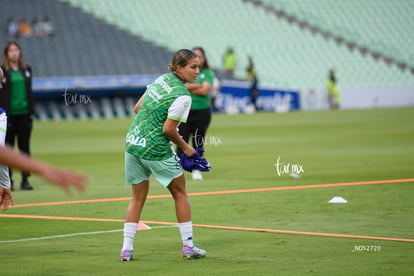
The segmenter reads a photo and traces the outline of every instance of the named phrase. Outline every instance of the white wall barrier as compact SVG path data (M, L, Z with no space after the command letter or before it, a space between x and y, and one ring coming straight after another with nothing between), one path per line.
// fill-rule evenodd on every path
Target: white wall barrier
M341 96L340 109L358 109L362 108L366 109L373 108L384 108L395 107L414 106L414 86L351 86L341 87ZM328 109L327 96L325 88L313 88L309 89L300 89L300 109L305 110L319 110Z
M133 116L132 107L145 90L147 85L157 77L153 75L149 76L111 76L58 78L34 78L34 94L37 118L41 120L51 119L56 120L64 119L68 120L77 119L94 119ZM414 84L410 86L349 86L341 87L341 109L376 108L414 106ZM324 87L294 90L263 87L259 87L259 96L256 102L259 110L273 112L285 112L293 110L323 110L328 109L326 91ZM252 104L249 89L249 83L245 81L223 81L220 86L215 103L216 110L228 113L252 113L256 110Z

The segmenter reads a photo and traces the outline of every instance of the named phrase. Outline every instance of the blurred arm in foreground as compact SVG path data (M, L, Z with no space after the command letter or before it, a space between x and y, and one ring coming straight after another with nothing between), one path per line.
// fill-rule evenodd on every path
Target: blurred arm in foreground
M63 189L68 194L70 194L70 186L74 186L78 191L85 191L87 184L87 180L86 176L74 172L56 168L34 159L32 159L24 154L18 153L7 146L0 146L0 163L8 166L40 175L49 182ZM10 205L13 206L14 202L10 188L2 187L0 185L0 206L4 211L7 210Z

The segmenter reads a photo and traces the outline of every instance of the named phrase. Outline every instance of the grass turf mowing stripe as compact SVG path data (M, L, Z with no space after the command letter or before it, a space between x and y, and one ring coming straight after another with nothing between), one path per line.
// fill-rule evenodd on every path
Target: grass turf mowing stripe
M380 184L401 183L414 182L414 178L409 179L382 180L375 181L371 181L349 182L344 183L324 184L308 185L296 186L278 187L270 188L248 189L240 190L218 191L208 192L192 193L188 193L188 196L199 196L208 195L229 194L239 193L262 192L268 191L287 190L303 189L314 188L322 188L329 187L350 186L361 185ZM56 205L75 204L84 203L107 202L116 201L123 201L130 200L132 197L121 197L123 198L99 199L73 201L51 202L14 205L12 208L25 207L41 206ZM147 199L164 198L170 198L172 195L156 195L152 196L148 196Z
M293 234L303 235L320 236L330 237L353 238L363 239L382 240L392 241L409 242L414 242L414 239L397 238L387 237L364 236L360 235L352 235L340 234L328 233L308 232L302 231L280 230L273 229L251 228L242 227L224 226L211 225L193 224L194 227L210 228L217 229L234 230L241 231L264 232L270 233ZM89 221L103 221L118 222L122 222L125 220L117 219L108 219L90 218L68 217L43 216L29 215L16 215L0 214L0 217L19 218L49 219L62 220ZM168 222L150 221L140 221L140 223L147 224L177 225L177 223Z

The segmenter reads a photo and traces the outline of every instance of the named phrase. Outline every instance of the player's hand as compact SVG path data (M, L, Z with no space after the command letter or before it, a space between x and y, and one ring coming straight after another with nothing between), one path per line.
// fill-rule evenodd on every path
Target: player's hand
M13 196L11 190L3 187L0 187L0 207L3 211L7 211L9 207L14 205L14 201Z
M203 154L204 150L203 148L199 147L197 148L196 149L196 153L193 157L194 161L194 169L204 172L209 172L211 168L211 166L209 162L203 157L201 155Z
M196 150L192 147L190 146L188 146L184 149L183 150L184 154L189 157L194 156L192 155L196 154Z
M70 186L74 186L78 190L83 192L86 188L87 184L87 180L86 176L74 172L53 168L47 167L41 174L45 179L53 184L62 188L66 193L71 194L70 190Z

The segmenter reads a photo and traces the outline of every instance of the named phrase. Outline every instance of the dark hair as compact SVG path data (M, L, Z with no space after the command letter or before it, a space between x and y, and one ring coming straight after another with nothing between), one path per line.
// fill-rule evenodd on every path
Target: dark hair
M8 52L10 47L14 45L17 46L20 51L20 56L18 62L19 68L24 69L28 68L24 61L22 51L20 45L15 41L8 41L5 46L3 52L2 63L7 71L8 70L10 69L10 62L8 56Z
M335 71L332 69L330 69L329 72L329 80L334 81L332 82L336 83Z
M206 57L204 49L201 47L195 47L191 50L195 51L193 50L197 50L201 51L204 57L205 62L203 63L205 64L201 65L201 69L210 69L210 68L207 57Z
M248 56L248 68L247 66L246 71L249 73L253 73L254 71L254 65L253 58L250 56Z
M186 49L181 49L176 52L173 57L172 60L171 64L168 65L168 69L172 72L175 72L177 68L176 69L177 65L184 67L189 63L191 59L198 57L193 51Z

